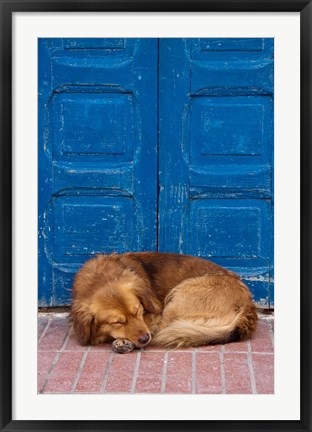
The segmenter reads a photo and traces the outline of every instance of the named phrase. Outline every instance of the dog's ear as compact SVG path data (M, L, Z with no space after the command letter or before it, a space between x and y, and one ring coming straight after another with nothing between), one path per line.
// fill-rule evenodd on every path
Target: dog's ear
M95 334L95 317L87 308L83 307L76 307L73 304L70 315L70 319L72 322L75 333L81 345L86 345L90 343L92 338Z
M138 298L142 304L146 313L155 314L159 314L161 311L161 307L160 303L153 293L152 292L150 288L146 286L147 287L141 288L143 287L137 288L135 293Z

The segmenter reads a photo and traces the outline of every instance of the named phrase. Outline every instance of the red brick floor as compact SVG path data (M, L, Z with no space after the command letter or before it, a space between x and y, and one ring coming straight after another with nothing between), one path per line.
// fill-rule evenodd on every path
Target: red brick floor
M96 347L83 347L78 344L74 337L69 334L66 314L39 314L38 321L38 393L100 393L201 394L265 394L274 393L273 319L267 317L260 319L257 331L250 341L180 350L165 350L146 347L124 355L112 353L110 345L103 345Z

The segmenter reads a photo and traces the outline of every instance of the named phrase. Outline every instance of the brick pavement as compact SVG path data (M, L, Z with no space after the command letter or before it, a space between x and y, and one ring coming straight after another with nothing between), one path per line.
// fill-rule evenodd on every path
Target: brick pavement
M38 393L123 393L178 394L267 394L274 393L273 319L267 318L260 319L257 331L251 340L247 341L214 346L209 346L179 350L167 350L148 347L123 355L113 353L109 344L95 347L81 347L74 337L69 334L66 314L39 314L38 321Z

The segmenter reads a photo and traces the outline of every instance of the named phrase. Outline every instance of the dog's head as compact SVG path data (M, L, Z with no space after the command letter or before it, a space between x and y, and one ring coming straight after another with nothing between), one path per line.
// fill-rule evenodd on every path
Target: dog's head
M97 344L111 341L115 339L126 339L132 342L135 346L140 347L148 344L151 339L151 332L145 320L147 314L155 314L159 312L159 304L153 295L150 288L146 284L138 275L129 269L125 269L118 278L111 280L97 288L90 298L78 299L73 300L71 315L75 331L81 344Z

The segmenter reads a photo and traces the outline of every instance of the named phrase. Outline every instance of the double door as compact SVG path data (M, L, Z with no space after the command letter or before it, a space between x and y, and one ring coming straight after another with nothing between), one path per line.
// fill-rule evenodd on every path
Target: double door
M161 251L183 253L200 256L232 269L240 274L252 290L256 301L269 306L273 299L273 41L268 39L38 39L39 82L39 137L38 141L39 211L39 306L69 305L73 275L86 260L98 253L137 251Z

